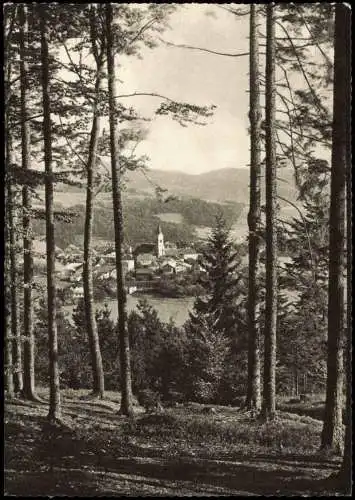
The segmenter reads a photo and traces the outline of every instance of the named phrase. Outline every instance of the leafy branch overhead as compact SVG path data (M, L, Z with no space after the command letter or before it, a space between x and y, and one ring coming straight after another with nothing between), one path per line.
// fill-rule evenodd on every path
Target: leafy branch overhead
M29 169L25 170L20 167L16 165L12 164L8 173L16 184L25 186L36 187L43 186L48 176L45 172L33 169ZM70 179L68 175L72 175L74 171L62 172L55 172L51 174L51 178L53 182L62 183L69 185L77 186L81 187L82 183L74 179Z
M216 105L206 106L198 106L187 103L183 103L174 101L162 102L156 112L157 115L169 115L175 120L182 126L186 127L189 122L196 125L206 125L208 121L200 121L204 118L209 118L213 116Z
M60 222L69 223L73 222L73 219L79 216L78 212L74 211L72 211L65 209L67 210L54 210L54 219L56 222ZM31 212L34 219L39 220L45 220L46 216L46 214L45 210L41 209L31 209Z

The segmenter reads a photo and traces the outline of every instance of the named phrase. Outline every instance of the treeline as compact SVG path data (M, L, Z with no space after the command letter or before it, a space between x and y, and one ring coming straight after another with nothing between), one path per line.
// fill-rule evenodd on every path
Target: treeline
M158 222L157 214L175 212L181 214L182 222L176 223L163 221L163 229L165 240L175 242L190 242L196 239L194 226L206 226L210 227L214 225L216 214L221 213L230 226L237 221L243 206L236 204L223 205L196 199L184 198L163 203L153 199L148 198L141 200L128 200L123 204L124 216L123 225L125 242L133 245L145 241L155 241L155 235ZM81 205L76 205L70 208L72 218L70 223L59 220L55 222L56 243L60 248L64 248L70 244L77 244L82 241L82 236L84 232L85 216L85 207ZM94 208L93 229L93 237L109 240L113 240L114 226L112 209L98 203ZM45 220L33 220L33 229L36 234L41 236L45 234ZM63 206L57 203L57 209L63 211Z

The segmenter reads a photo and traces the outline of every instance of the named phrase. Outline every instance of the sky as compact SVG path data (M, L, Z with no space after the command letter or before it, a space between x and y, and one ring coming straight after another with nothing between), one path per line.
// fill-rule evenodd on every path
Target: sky
M154 116L154 111L161 101L157 98L149 97L139 97L121 99L126 104L132 104L145 115L153 117L146 140L140 144L137 153L146 154L150 159L149 167L166 171L177 170L187 173L196 174L223 168L245 167L249 162L248 111L248 57L225 57L202 52L162 45L154 49L143 49L141 59L129 57L122 60L118 78L123 81L118 86L118 93L147 92L159 93L177 101L187 102L198 105L213 105L217 106L213 117L209 118L205 126L197 126L190 123L187 129L168 117ZM186 4L171 16L170 27L161 37L170 42L206 48L217 51L235 53L248 52L248 15L239 19L213 5L203 4Z
M136 147L135 154L149 157L148 167L165 171L179 171L193 175L225 168L247 168L250 160L248 127L249 93L249 56L229 57L173 46L162 43L153 50L145 47L141 50L141 57L116 55L117 77L117 94L148 93L160 94L175 101L204 106L216 105L213 117L208 117L204 126L190 124L184 128L170 117L154 115L161 102L160 98L149 96L121 97L122 104L132 106L142 115L152 119L142 125L147 131L146 139ZM176 45L187 45L232 54L248 53L249 47L249 15L238 17L224 10L217 4L193 4L179 4L177 9L170 17L170 28L161 35L163 39ZM306 88L301 71L288 73L288 78L294 90ZM322 63L322 54L315 49L307 55L312 61ZM329 161L329 151L317 145L316 154ZM285 81L284 73L276 66L276 82ZM260 71L265 64L264 47L261 43L260 58ZM280 131L282 141L288 143L289 137ZM324 97L331 104L331 89ZM260 23L260 30L265 33L265 23ZM103 127L108 130L108 120L104 120ZM63 48L61 54L65 61L66 56ZM279 98L277 106L284 106ZM263 97L261 92L261 103L263 106Z

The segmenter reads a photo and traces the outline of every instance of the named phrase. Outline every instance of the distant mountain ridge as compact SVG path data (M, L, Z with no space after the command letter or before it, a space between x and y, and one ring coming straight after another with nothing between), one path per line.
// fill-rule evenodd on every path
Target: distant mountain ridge
M154 169L149 169L144 173L140 171L128 172L126 176L128 189L132 194L135 190L138 193L153 194L155 184L167 190L169 194L173 194L183 196L190 196L202 199L207 201L228 202L249 203L249 177L250 173L248 168L224 168L200 174L189 174L178 171L166 171ZM278 191L281 196L295 202L297 195L292 168L286 167L280 169L278 174L279 180L278 187ZM262 194L264 191L264 179L262 176Z
M178 171L168 171L153 169L130 171L125 174L126 188L123 196L127 198L155 196L155 188L158 186L166 191L165 195L175 195L183 197L192 197L207 201L222 203L234 202L249 206L249 181L250 173L248 167L224 168L199 174L191 174ZM283 167L278 170L278 195L294 203L297 199L297 190L294 179L293 169L289 167ZM73 192L84 193L86 189L58 184L55 191L66 193ZM261 182L262 201L264 201L265 181L262 175ZM105 171L109 170L109 161L105 160L106 167ZM281 200L280 205L286 205Z

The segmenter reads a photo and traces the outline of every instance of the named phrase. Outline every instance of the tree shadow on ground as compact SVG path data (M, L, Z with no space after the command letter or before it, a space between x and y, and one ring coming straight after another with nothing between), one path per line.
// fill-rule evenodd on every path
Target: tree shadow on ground
M180 451L178 457L167 454L159 445L146 447L129 442L129 435L113 436L112 431L100 431L98 435L91 431L84 439L76 429L46 430L47 418L36 414L16 417L5 424L5 461L6 465L5 486L6 494L21 496L120 496L124 495L137 496L145 494L174 496L182 494L189 496L196 494L207 495L304 495L323 496L334 494L331 485L325 478L339 465L316 455L288 454L274 456L263 453L249 454L234 453L225 460L215 460L190 457ZM209 454L213 457L213 449Z
M91 494L97 495L104 490L108 493L105 479L112 483L112 474L114 475L118 489L117 496L121 494L122 487L116 481L123 482L128 489L124 494L130 494L130 488L127 482L134 482L141 485L142 491L149 485L157 490L162 489L183 489L203 493L225 494L239 492L252 495L294 495L308 493L325 496L327 488L324 481L310 479L301 475L299 470L282 470L274 467L272 471L260 469L260 464L249 464L243 465L234 463L180 459L172 460L133 458L116 458L104 455L97 464L97 457L92 457L90 461L84 460L86 466L82 461L63 467L65 460L59 464L54 465L53 470L43 470L40 475L37 470L20 473L18 470L15 476L8 474L5 483L6 489L13 494L50 495L56 494L67 495L87 496ZM61 469L56 471L56 465ZM85 466L90 471L85 471Z

